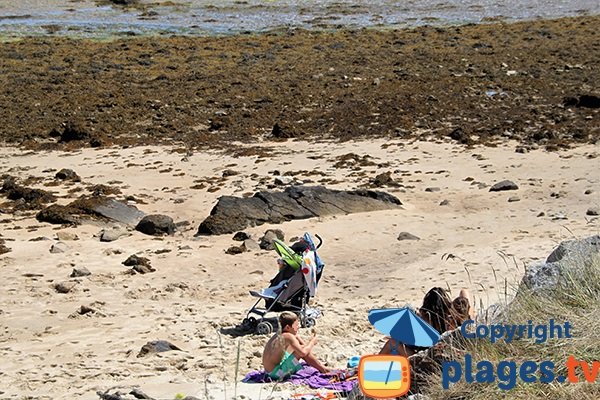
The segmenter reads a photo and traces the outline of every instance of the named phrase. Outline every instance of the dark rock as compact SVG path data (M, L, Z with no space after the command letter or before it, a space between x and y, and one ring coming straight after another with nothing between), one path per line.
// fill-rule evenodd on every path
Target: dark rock
M59 293L64 294L66 294L72 291L76 285L76 282L72 281L63 281L65 282L60 282L53 285L54 289Z
M167 351L176 350L180 351L181 349L167 341L163 340L159 340L155 341L151 341L145 344L141 349L137 357L142 357L152 353L164 352Z
M504 180L493 185L489 190L490 192L501 191L514 190L518 190L518 186L513 182L509 180Z
M12 177L7 177L4 181L0 192L5 193L8 199L15 201L21 200L21 208L26 209L33 209L40 208L47 203L56 201L55 196L48 192L40 189L35 189L27 188L17 184L15 179Z
M198 234L223 234L230 233L266 223L277 223L297 219L304 219L313 217L381 210L399 207L401 203L397 198L387 193L369 190L343 191L331 190L321 186L310 187L300 186L287 187L284 192L257 192L253 197L241 198L230 196L222 196L211 212L210 216L203 221L198 229Z
M65 127L60 137L59 142L63 142L78 141L85 140L90 138L90 134L86 131L84 127L79 124L71 122L68 122Z
M68 180L78 182L82 181L81 180L81 179L73 170L69 169L61 169L60 171L55 174L55 178L62 180Z
M243 241L251 238L250 237L247 233L246 233L241 231L236 233L235 234L232 239L232 240L237 241Z
M101 196L83 196L66 206L56 205L52 205L46 208L35 216L39 221L60 224L76 224L80 222L82 216L86 216L92 218L106 218L132 226L138 223L145 214L133 206L130 206L116 200Z
M229 169L222 171L222 177L224 178L237 175L239 174L239 172Z
M443 200L438 204L441 206L448 206L450 204L449 200L445 199Z
M598 207L591 207L593 208L589 208L586 212L586 215L591 216L596 216L600 215L600 208Z
M298 132L293 128L289 126L282 126L277 123L275 123L272 129L271 133L272 137L279 139L284 139L295 138L301 135L300 134L299 132Z
M427 187L425 190L425 192L436 192L440 191L440 188L438 187Z
M245 252L245 249L241 246L232 246L225 250L226 255L227 254L232 255L240 254Z
M12 250L4 245L5 241L2 239L0 239L0 255L3 254L7 253L11 251Z
M471 141L469 135L464 132L462 128L458 127L458 128L454 129L449 135L450 138L457 141L462 144L469 144Z
M149 400L153 400L153 398L147 395L139 389L138 388L134 388L136 389L131 390L129 394L133 395L136 399L142 399Z
M151 273L156 271L156 269L149 265L134 265L132 269L134 271L141 274Z
M166 234L171 235L176 231L175 225L172 218L168 216L159 214L155 214L153 215L148 215L142 218L140 222L135 227L136 230L149 235L161 235Z
M130 256L127 259L121 263L124 265L127 266L134 266L139 265L150 266L150 261L149 259L144 257L140 257L134 254Z
M114 394L111 394L107 392L109 391L105 392L97 391L96 393L100 398L102 400L124 400L124 398L118 392Z
M391 172L388 171L377 175L372 182L372 186L374 187L393 186L397 186L396 182L395 182L391 176Z
M516 202L520 201L520 198L516 196L512 196L508 198L508 202Z
M259 247L264 250L274 250L274 240L276 239L284 241L285 237L283 231L279 229L268 229L265 233L259 240Z
M116 195L121 194L121 190L119 188L102 184L98 184L90 186L86 190L90 191L92 196L99 196Z
M80 213L80 210L67 206L54 204L42 210L36 215L36 219L41 222L47 222L53 224L62 224L75 225L79 223L79 218L76 214Z
M74 268L70 276L71 278L78 277L82 277L91 275L91 272L85 267L77 267L75 268Z
M122 202L112 199L104 197L92 197L90 198L79 199L72 203L71 205L80 209L85 213L99 216L113 220L130 226L134 226L142 219L145 214L134 206L128 205Z
M588 108L600 108L600 97L592 95L582 95L578 98L574 97L567 97L563 100L563 104L568 107L572 106Z
M404 240L420 240L420 238L408 232L401 232L398 237L397 240L401 241Z

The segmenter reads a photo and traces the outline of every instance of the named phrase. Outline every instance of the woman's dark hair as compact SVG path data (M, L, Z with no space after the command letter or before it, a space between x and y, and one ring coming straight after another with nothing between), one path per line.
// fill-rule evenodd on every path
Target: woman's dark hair
M436 329L440 333L447 331L447 322L451 306L451 301L446 291L442 288L438 287L434 287L425 295L421 309L421 314L426 314L432 327Z

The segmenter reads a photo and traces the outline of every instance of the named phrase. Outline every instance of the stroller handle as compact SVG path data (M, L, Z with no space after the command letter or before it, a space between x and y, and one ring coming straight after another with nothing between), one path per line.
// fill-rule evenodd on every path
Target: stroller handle
M319 240L319 244L316 247L316 249L319 249L323 243L323 239L317 234L315 234L315 237Z

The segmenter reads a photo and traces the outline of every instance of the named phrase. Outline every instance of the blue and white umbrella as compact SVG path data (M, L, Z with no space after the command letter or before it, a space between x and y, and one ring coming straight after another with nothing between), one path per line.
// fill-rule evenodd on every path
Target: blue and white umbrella
M440 340L440 334L434 328L419 317L412 311L412 310L405 308L374 309L369 311L368 319L375 328L382 333L390 336L397 341L401 343L421 347L431 347Z

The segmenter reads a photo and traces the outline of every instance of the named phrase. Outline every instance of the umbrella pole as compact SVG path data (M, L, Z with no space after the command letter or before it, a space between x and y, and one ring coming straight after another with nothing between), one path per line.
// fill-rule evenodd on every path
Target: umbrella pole
M392 360L390 363L390 366L388 370L385 382L386 386L387 385L390 375L392 368L394 362Z

